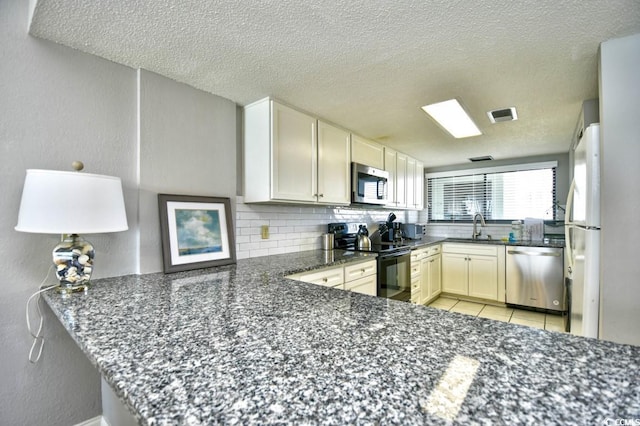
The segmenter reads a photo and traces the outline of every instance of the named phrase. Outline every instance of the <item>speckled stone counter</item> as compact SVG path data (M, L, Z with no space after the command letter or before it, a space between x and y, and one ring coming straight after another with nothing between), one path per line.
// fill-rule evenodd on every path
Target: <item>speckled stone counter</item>
M348 262L353 255L335 252L333 261L325 263L323 251L240 260L237 265L165 275L160 273L97 280L88 293L62 298L50 291L44 298L77 343L142 425L259 424L562 424L601 424L606 418L640 419L640 348L583 338L490 320L283 279L284 275L319 266Z
M564 240L553 239L548 242L537 240L510 242L497 239L486 239L482 238L474 240L470 238L452 238L431 236L433 237L426 237L421 240L403 240L403 244L410 246L413 249L417 249L431 245L450 242L449 243L479 244L488 245L518 246L539 247L549 247L564 248L565 244Z

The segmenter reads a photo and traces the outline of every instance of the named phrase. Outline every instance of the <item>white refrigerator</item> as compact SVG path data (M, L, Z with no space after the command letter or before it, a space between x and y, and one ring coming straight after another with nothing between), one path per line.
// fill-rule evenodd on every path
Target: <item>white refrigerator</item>
M574 149L574 177L568 194L565 226L567 269L567 291L570 325L570 332L577 335L598 338L600 288L600 152L599 123L594 123L586 128Z

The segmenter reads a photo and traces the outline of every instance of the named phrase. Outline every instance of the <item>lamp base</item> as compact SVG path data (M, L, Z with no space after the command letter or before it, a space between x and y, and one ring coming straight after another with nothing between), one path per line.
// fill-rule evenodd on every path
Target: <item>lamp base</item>
M76 234L64 234L61 243L56 246L53 251L53 259L56 269L56 275L60 282L60 286L57 289L59 293L68 294L78 292L86 292L90 284L90 279L93 268L93 262L95 254L93 246L88 242Z

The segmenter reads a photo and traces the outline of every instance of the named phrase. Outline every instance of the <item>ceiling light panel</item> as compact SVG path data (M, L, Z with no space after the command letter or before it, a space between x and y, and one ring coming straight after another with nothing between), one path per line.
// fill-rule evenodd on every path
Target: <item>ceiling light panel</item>
M473 121L457 99L453 99L428 105L421 108L444 129L456 138L463 138L481 135L482 133Z

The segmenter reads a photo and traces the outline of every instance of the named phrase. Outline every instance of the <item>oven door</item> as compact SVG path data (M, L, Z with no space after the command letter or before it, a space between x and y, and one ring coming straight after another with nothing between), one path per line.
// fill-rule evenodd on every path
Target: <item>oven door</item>
M378 258L377 283L378 286L377 291L378 296L407 302L411 301L410 273L410 250L391 254L380 254Z

